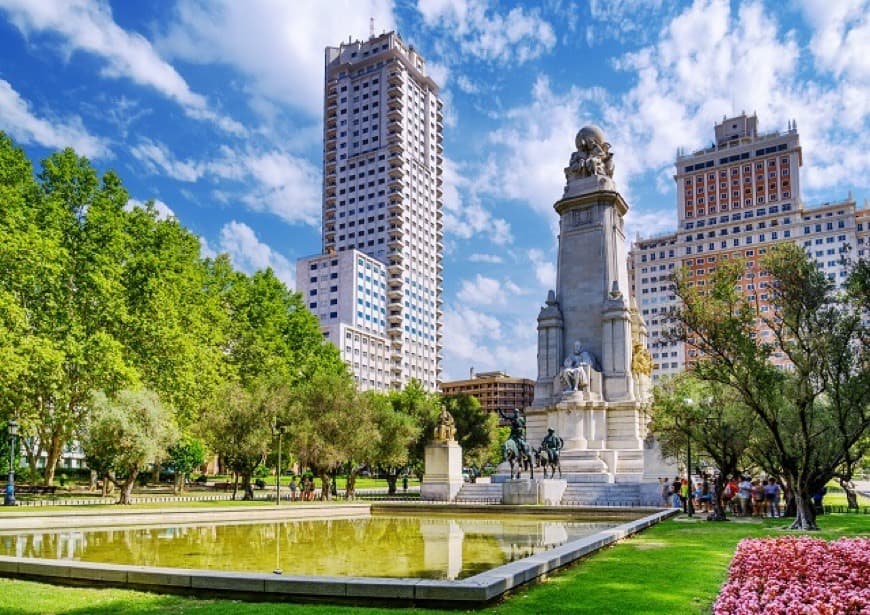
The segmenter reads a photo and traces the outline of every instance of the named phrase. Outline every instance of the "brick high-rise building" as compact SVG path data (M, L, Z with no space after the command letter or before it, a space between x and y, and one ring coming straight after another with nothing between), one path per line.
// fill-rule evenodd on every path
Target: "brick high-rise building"
M635 241L629 257L632 291L648 327L648 347L654 363L653 379L681 371L696 359L696 351L684 343L668 341L666 334L671 325L666 317L669 309L678 305L671 278L676 270L684 270L692 285L705 286L719 262L740 257L746 262L746 269L740 286L745 295L757 298L762 312L771 310L768 300L771 279L759 263L772 245L782 241L798 241L827 275L838 284L844 280L847 272L840 257L854 247L851 257L860 257L867 246L858 225L866 228L870 220L865 209L857 209L852 197L842 202L806 208L800 198L799 185L802 156L796 125L790 122L785 132L758 133L756 116L742 114L715 124L716 142L710 147L687 155L679 153L676 160L677 210L677 232ZM759 324L757 335L770 338L771 332ZM774 360L785 360L781 353L775 353Z
M340 349L342 358L350 365L361 389L398 389L414 377L430 390L437 389L440 371L442 303L442 105L437 84L426 74L424 59L393 31L363 42L357 41L326 48L325 62L322 254L297 261L297 284L311 310L319 316L324 333Z

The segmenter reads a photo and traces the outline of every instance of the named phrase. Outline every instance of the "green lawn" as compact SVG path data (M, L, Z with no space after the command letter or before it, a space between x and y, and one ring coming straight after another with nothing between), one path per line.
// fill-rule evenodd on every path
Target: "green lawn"
M578 613L615 614L636 613L689 614L708 613L720 586L726 578L727 568L737 543L742 538L795 534L782 529L786 520L773 519L712 523L678 517L571 566L545 581L523 589L501 602L481 612L494 614L529 613ZM255 603L195 599L111 589L66 588L37 583L0 579L0 614L76 613L185 613L248 615L273 613L302 614L350 613L357 615L376 613L395 613L396 609L357 608L310 605ZM813 535L829 539L845 536L870 536L870 515L841 514L820 517L822 531ZM441 612L419 609L420 613Z

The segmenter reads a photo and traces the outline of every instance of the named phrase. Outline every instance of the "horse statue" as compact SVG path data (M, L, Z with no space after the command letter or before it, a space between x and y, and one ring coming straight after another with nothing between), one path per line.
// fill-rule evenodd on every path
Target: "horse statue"
M501 418L510 422L511 430L510 436L503 446L504 459L510 464L511 479L515 478L519 479L522 470L528 470L532 479L534 478L534 466L531 448L525 440L526 420L523 412L518 409L514 409L511 415L499 408L498 413ZM515 476L514 472L515 465L517 469Z
M542 469L544 479L548 478L547 473L547 469L550 468L550 474L549 478L555 478L555 474L558 469L560 480L562 476L560 463L558 454L551 449L545 448L539 448L537 449L533 449L536 461L536 465Z
M534 464L532 456L532 452L529 448L528 445L524 448L517 444L517 440L509 439L503 445L503 449L504 459L510 464L510 479L520 479L522 471L527 470L530 472L530 478L534 479Z

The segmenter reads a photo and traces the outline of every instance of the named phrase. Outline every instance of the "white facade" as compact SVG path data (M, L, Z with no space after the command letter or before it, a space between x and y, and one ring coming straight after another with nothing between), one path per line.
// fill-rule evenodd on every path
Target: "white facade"
M425 61L393 32L361 42L357 41L325 49L323 255L302 259L297 266L297 286L322 322L325 334L339 347L343 359L351 366L361 389L401 388L414 377L430 390L437 390L441 344L442 226L442 104L438 96L438 86L425 74ZM316 275L310 266L318 264ZM371 362L373 345L376 359Z

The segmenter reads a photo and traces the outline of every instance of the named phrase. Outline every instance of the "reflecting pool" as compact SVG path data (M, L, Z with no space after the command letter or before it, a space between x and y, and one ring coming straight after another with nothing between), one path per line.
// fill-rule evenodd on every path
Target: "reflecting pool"
M475 514L466 516L381 514L349 519L314 519L248 523L184 525L11 532L0 535L0 555L134 565L255 572L282 570L283 574L308 575L448 579L460 579L626 522L626 517L607 520L568 516Z

